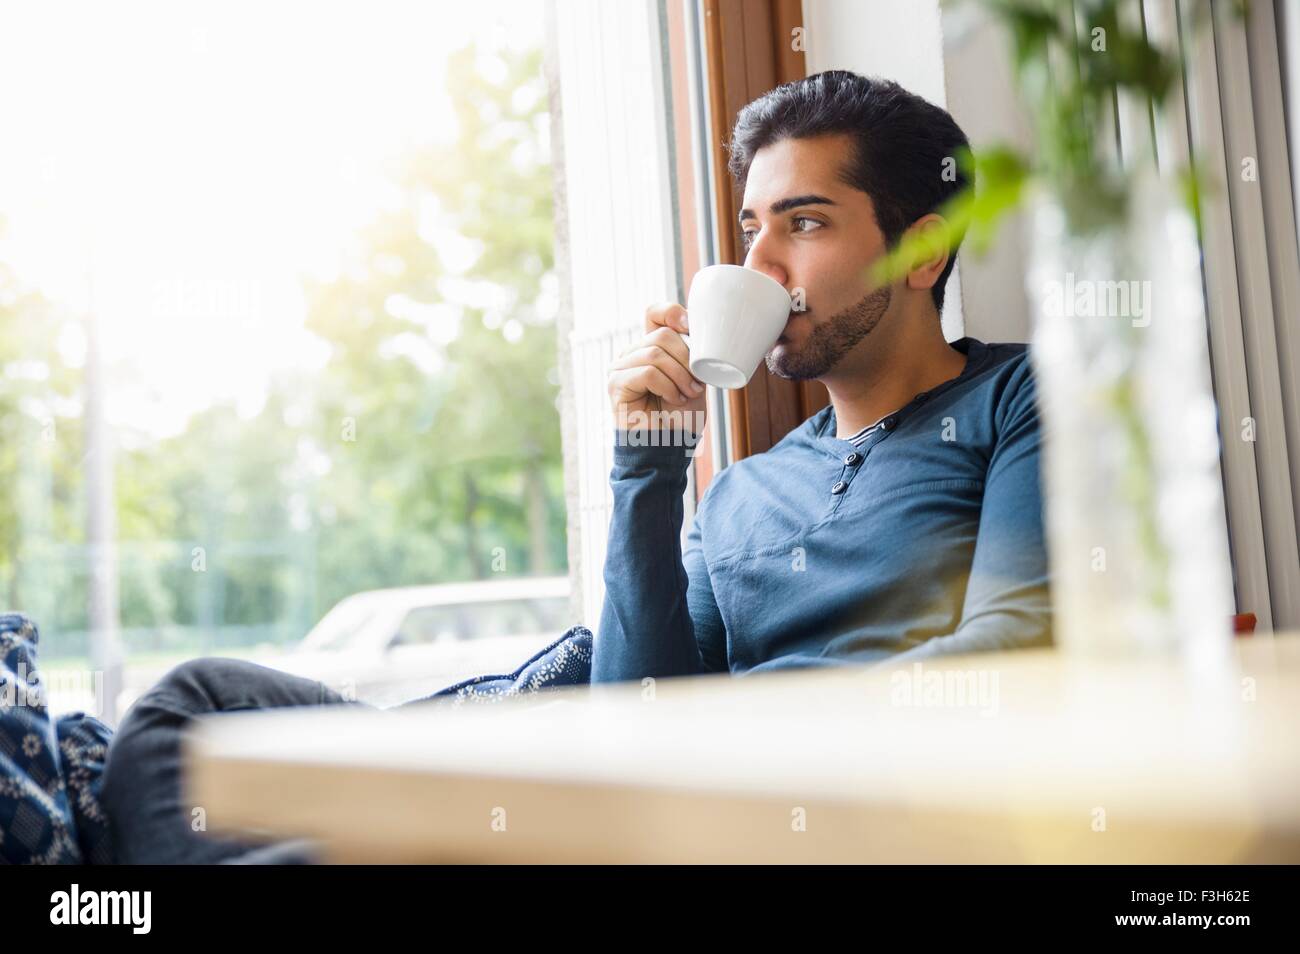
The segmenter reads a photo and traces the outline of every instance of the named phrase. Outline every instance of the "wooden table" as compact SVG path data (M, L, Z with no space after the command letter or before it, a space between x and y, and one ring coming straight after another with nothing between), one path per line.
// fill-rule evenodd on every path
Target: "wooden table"
M647 689L637 684L602 685L459 709L364 710L340 707L214 714L199 719L186 739L187 797L207 810L209 830L320 838L331 861L474 862L1300 862L1300 635L1238 639L1228 670L1209 678L1161 661L1082 662L1048 650L957 657L914 666L664 679Z

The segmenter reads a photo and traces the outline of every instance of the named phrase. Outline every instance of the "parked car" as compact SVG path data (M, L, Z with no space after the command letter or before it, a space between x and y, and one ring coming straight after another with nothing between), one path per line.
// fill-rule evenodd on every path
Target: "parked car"
M259 663L323 682L346 696L385 707L425 696L471 676L511 672L570 627L567 577L539 577L393 588L363 592L344 598L324 616L292 651L254 657Z

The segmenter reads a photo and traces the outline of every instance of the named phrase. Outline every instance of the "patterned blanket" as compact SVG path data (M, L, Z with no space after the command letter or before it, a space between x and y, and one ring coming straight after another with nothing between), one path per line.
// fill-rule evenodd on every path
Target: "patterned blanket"
M0 613L0 864L116 864L107 822L99 798L104 767L113 729L82 711L51 717L36 662L39 635L35 623L22 613ZM498 702L505 698L590 682L593 636L584 626L574 626L511 673L473 677L403 705L430 704L449 706Z

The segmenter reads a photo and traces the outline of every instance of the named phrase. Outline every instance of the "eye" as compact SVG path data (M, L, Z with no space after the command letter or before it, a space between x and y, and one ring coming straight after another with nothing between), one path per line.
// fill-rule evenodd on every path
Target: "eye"
M815 228L811 229L805 228L798 229L797 231L807 232L822 227L822 223L815 219L805 216L795 216L791 221L794 223L811 223ZM747 230L742 232L744 249L748 250L753 245L754 237L757 233L755 230Z

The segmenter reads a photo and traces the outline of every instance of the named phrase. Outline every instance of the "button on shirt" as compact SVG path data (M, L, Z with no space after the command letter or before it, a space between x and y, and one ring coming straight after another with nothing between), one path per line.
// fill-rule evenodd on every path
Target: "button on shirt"
M839 439L833 406L816 413L769 450L737 462L714 476L682 546L683 499L690 456L685 447L635 446L616 431L612 485L614 506L604 573L606 595L594 647L592 682L717 672L740 674L774 669L899 661L942 654L1051 644L1050 604L1039 473L1039 430L1031 362L1024 344L987 344L969 337L950 344L968 358L963 372L847 439Z
M858 446L865 442L868 437L878 429L883 427L887 429L893 425L890 422L890 416L886 415L875 423L864 428L856 434L845 439L851 444Z

